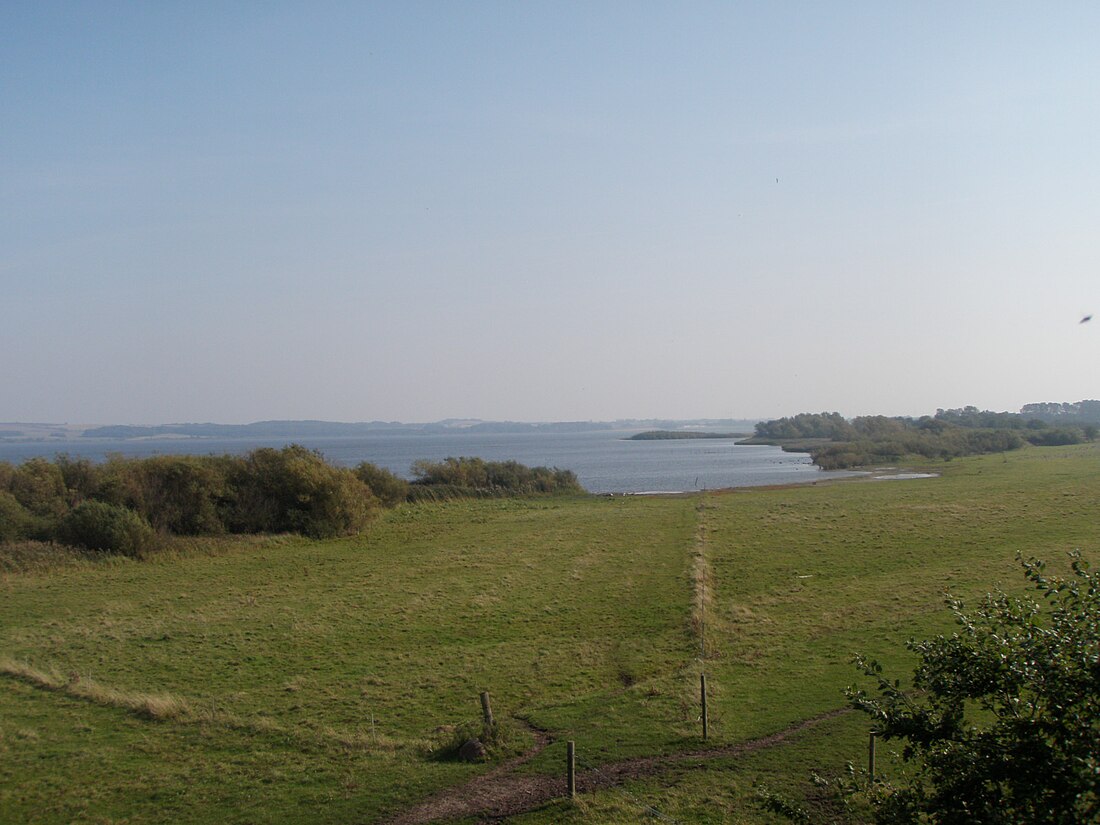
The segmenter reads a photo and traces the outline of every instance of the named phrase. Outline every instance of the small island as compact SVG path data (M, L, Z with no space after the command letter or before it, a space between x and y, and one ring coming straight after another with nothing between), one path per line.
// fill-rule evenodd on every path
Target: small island
M716 433L693 431L677 431L656 430L643 432L631 436L626 440L670 440L693 439L736 439L745 438L749 434L737 433Z

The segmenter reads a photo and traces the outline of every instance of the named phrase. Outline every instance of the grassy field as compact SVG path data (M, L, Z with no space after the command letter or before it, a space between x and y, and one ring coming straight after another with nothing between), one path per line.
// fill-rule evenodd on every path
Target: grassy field
M950 629L943 593L975 597L998 585L1021 589L1017 552L1061 563L1074 547L1095 561L1100 543L1100 448L1087 445L958 460L936 467L942 478L905 481L860 481L690 496L496 500L409 505L390 512L362 538L318 542L286 537L218 543L146 561L85 561L0 576L0 822L375 822L489 769L440 758L458 728L478 721L480 691L489 690L505 733L497 759L520 753L533 739L527 724L549 731L554 742L518 771L560 774L565 739L575 739L584 765L605 766L623 759L700 749L698 674L705 667L710 685L711 748L751 741L844 706L843 688L858 679L850 661L854 651L872 654L901 675L908 664L904 639ZM681 822L772 822L753 802L762 784L798 799L810 791L808 772L863 759L867 721L851 713L831 718L772 748L699 762L513 817L515 822L637 822L647 806Z

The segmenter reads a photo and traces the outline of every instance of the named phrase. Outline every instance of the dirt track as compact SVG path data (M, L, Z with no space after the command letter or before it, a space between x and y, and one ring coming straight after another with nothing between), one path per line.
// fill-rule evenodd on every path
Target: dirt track
M535 731L536 744L523 754L461 785L447 789L386 821L386 825L418 825L474 816L490 821L501 819L535 809L552 800L566 795L565 777L513 774L515 769L542 751L553 740L545 732ZM850 711L847 707L805 720L772 735L734 745L690 751L672 755L631 759L577 772L577 792L588 792L616 786L630 780L658 774L678 765L742 755L779 744L824 721Z

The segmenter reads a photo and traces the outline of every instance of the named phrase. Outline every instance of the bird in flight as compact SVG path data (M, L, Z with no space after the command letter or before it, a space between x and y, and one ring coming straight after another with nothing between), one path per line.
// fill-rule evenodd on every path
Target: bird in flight
M1079 322L1079 324L1082 324L1091 321L1091 320L1093 316L1090 313L1089 315L1085 315Z

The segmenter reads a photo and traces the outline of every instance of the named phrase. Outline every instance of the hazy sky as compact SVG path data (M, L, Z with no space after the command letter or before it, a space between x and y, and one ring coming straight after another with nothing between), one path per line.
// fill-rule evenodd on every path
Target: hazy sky
M1100 308L1100 3L1009 2L430 2L188 2L4 2L0 18L0 420L143 423L299 418L426 421L449 417L528 420L777 416L806 410L918 415L953 405L1015 410L1026 402L1100 398L1100 321L1078 322Z

